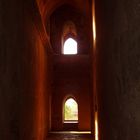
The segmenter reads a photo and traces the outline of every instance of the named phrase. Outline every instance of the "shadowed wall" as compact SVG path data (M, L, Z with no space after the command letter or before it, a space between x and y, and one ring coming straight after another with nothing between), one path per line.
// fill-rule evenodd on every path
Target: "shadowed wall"
M139 111L140 103L140 64L139 66L140 58L140 47L139 49L140 41L140 26L139 28L140 20L140 7L138 6L140 2L136 0L131 1L129 0L116 0L114 1L106 0L96 1L96 13L97 47L97 90L99 102L99 126L100 140L105 140L103 139L112 140L133 140L139 140L140 136L140 109Z

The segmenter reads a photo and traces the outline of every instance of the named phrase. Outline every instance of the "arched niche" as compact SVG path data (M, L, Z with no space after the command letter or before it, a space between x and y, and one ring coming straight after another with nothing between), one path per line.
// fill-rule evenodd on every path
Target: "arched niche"
M61 44L61 50L62 54L77 54L78 50L77 36L77 32L75 24L71 21L66 21L63 27L62 35Z

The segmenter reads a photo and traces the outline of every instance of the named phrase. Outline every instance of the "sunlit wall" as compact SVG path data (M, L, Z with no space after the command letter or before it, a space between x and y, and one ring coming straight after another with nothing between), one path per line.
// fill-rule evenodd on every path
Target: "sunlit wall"
M92 0L92 24L93 38L93 59L94 57L93 64L93 85L94 99L93 97L94 103L94 113L95 111L94 116L94 121L95 119L94 124L95 138L95 140L96 140L100 139L98 137L98 102L97 104L98 100L98 99L96 87L97 86L96 83L96 64L97 66L96 57L96 46L97 48L96 43L96 28L95 13L95 2L96 1Z

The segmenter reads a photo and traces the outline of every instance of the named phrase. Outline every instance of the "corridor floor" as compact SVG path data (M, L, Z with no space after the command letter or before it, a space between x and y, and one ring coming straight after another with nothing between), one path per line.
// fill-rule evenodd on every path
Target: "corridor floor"
M74 131L64 131L60 132L51 132L47 138L47 140L92 140L93 138L91 134L89 133L82 133Z

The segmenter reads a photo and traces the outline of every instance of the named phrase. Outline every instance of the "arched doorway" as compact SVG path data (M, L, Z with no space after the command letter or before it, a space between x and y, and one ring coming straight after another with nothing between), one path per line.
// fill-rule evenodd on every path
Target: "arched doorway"
M69 38L65 41L64 46L64 52L62 53L67 54L77 54L77 43L73 38Z
M65 102L64 105L63 109L64 107L64 115L63 113L64 120L63 118L64 123L74 123L78 122L78 105L76 101L72 98L68 98Z
M70 97L71 98L67 98L64 103L63 106L63 129L66 130L78 130L78 104L74 98Z

